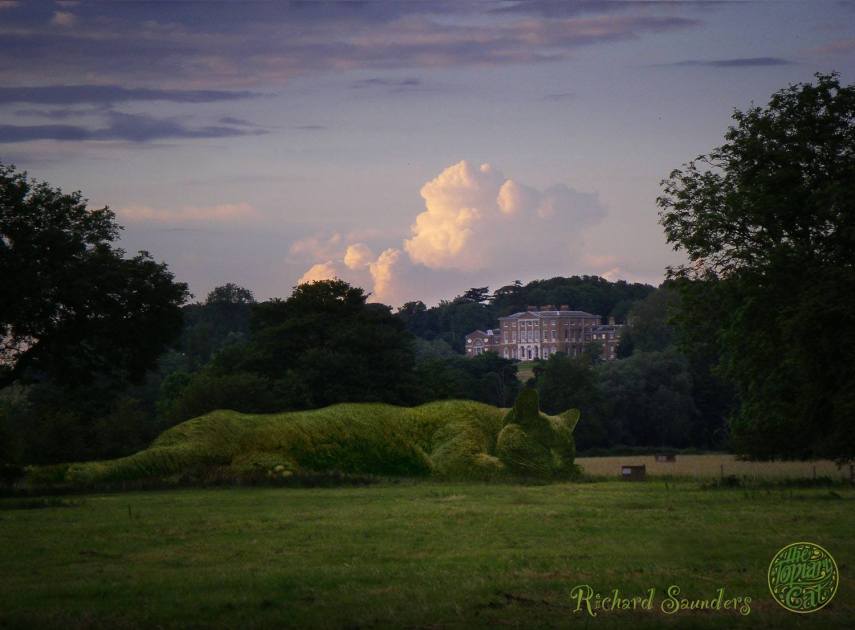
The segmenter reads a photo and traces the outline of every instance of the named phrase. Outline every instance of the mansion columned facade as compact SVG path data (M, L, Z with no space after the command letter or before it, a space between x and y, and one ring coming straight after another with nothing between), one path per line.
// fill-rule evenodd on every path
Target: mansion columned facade
M557 352L563 352L571 356L579 356L587 343L596 342L602 344L604 360L616 359L616 351L623 326L614 324L613 320L607 325L602 325L600 316L562 306L557 309L550 305L538 308L530 306L527 311L499 318L499 328L483 331L475 331L466 336L466 356L476 356L490 350L505 358L523 360L544 359Z

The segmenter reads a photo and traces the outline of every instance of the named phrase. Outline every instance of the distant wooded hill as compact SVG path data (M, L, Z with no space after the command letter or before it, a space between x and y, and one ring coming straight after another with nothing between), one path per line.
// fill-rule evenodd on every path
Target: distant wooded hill
M620 280L612 282L597 276L571 276L532 281L524 285L519 280L490 292L489 286L472 288L450 300L443 300L436 306L428 307L421 301L407 302L394 314L403 321L410 333L429 341L440 340L449 344L453 350L462 353L466 334L474 330L496 327L499 317L526 310L527 306L568 305L573 309L586 311L606 318L614 317L617 322L624 322L632 306L655 291L654 286Z

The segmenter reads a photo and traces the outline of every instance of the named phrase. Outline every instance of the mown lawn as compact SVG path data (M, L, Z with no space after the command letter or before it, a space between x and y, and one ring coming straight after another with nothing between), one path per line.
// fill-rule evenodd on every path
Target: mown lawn
M697 482L623 481L539 486L418 482L331 489L240 488L95 495L57 499L0 499L0 627L122 628L127 627L431 627L696 627L852 627L855 622L855 490L845 487L801 489L703 489ZM767 592L766 571L774 552L790 542L815 541L833 553L842 574L838 594L828 607L812 615L797 615L780 608ZM595 619L575 610L568 593L574 585L586 583L605 594L614 587L631 596L656 587L655 608L669 585L676 584L690 598L711 598L723 586L727 596L751 596L749 615L726 611L600 613Z

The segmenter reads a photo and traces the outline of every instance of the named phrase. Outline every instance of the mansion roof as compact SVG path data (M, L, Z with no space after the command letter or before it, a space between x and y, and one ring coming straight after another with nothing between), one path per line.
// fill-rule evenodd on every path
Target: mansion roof
M503 317L499 317L498 320L514 320L526 317L530 317L538 319L546 318L563 317L586 318L598 318L599 316L583 311L573 310L550 310L546 311L540 310L534 311L535 310L519 312Z

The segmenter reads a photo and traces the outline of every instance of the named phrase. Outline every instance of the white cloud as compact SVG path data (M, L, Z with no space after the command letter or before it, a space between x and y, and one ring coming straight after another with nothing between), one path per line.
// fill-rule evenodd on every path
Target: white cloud
M537 191L529 187L523 186L512 180L509 179L504 182L499 190L497 201L500 211L507 215L514 215L519 213L525 208L538 206L540 203L540 196Z
M424 185L420 192L425 202L426 210L418 215L411 229L412 237L404 241L404 248L412 261L434 269L452 268L475 269L482 265L481 257L472 245L480 241L473 239L478 226L483 226L497 211L497 195L503 179L487 163L476 169L468 161L462 161L447 168L435 178Z
M348 268L352 270L357 270L364 269L370 265L373 258L373 254L370 248L366 245L362 243L356 243L348 246L344 256L343 261Z
M425 211L418 215L411 229L411 238L405 241L404 248L413 262L435 269L481 270L506 265L509 260L530 259L539 257L566 259L567 248L580 239L582 231L604 216L604 211L594 195L579 192L562 185L554 186L542 192L509 179L486 163L477 169L468 162L463 161L449 167L422 188L421 194L425 201Z
M332 260L321 263L315 264L298 279L297 284L301 284L306 283L323 280L330 280L338 277L336 266Z
M251 220L258 218L259 214L251 205L245 202L230 204L223 204L205 207L186 206L179 208L171 209L155 208L147 206L131 206L119 209L116 213L123 219L133 222L148 222L169 223L192 222L227 222Z
M353 242L336 234L328 238L316 237L295 243L290 250L313 255L314 265L302 278L338 277L368 289L376 300L399 304L408 299L426 297L419 294L431 290L439 284L475 282L478 287L492 281L507 282L514 278L548 276L573 273L583 261L581 250L586 230L602 218L605 212L594 194L579 192L564 185L556 185L541 191L507 178L489 164L476 165L463 161L448 167L420 188L426 209L415 217L410 236L398 247L386 240L387 247L375 260L370 248L364 242ZM615 263L603 269L617 273Z
M607 280L611 281L615 281L621 278L623 274L623 270L619 267L614 267L600 274L599 275Z
M373 293L375 298L387 302L400 299L395 282L396 278L395 269L399 262L402 254L401 250L390 248L383 251L377 259L368 265L373 282Z

